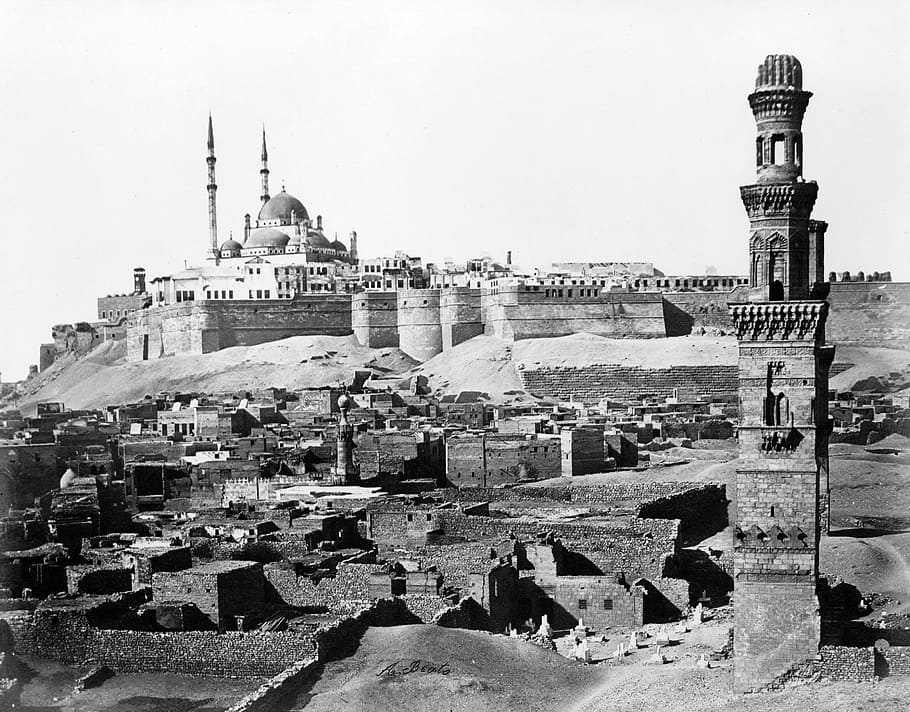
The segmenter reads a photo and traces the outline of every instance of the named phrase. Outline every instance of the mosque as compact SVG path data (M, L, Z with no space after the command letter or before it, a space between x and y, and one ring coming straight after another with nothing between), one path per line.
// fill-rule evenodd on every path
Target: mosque
M268 158L265 129L262 133L260 210L254 221L248 212L244 217L242 243L232 237L219 243L216 207L215 152L213 124L209 116L207 145L209 237L210 243L206 264L152 279L150 289L154 305L164 305L187 301L210 300L251 300L290 299L299 294L314 292L352 291L358 280L357 234L351 231L349 247L335 237L331 240L325 235L321 214L312 220L304 204L283 188L278 194L270 196Z

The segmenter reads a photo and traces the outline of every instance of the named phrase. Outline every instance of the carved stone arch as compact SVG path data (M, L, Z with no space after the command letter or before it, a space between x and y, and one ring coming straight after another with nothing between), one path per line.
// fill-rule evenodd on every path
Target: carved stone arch
M755 232L752 236L750 240L750 250L755 251L763 249L763 242L761 234L759 232Z
M775 232L768 236L766 244L769 249L777 251L778 250L787 250L789 243L789 239L776 230Z

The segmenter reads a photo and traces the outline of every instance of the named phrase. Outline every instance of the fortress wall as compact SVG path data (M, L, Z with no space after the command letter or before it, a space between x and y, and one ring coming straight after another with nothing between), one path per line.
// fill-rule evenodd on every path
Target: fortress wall
M602 397L617 400L637 400L647 396L664 397L672 395L675 388L692 389L697 395L712 396L722 396L736 393L738 389L738 371L736 365L691 365L654 369L608 364L601 364L582 367L547 367L536 369L526 369L519 372L524 389L536 395L580 400L588 404L596 404Z
M905 346L910 345L910 282L833 282L828 300L831 306L826 326L827 338L831 343Z
M351 315L352 327L355 336L360 344L372 348L397 347L399 343L397 297L396 292L383 292L363 291L353 295Z
M142 310L131 315L127 325L127 356L130 361L143 360L146 336L148 342L147 359L174 354L203 354L238 345L250 346L299 335L348 335L352 333L350 295L327 295L299 295L291 300L253 300L190 302Z
M715 328L731 332L732 326L728 312L728 304L736 300L730 292L663 292L663 310L666 326L667 336L687 335L699 328ZM745 295L741 298L745 300Z
M828 299L831 306L826 327L828 340L833 343L846 343L880 345L884 342L894 342L898 345L910 344L910 282L833 282ZM701 327L708 328L712 327L728 331L732 331L726 305L747 300L745 290L739 289L730 292L663 292L667 336L685 335Z
M484 332L481 303L481 290L462 287L444 289L440 295L440 318L442 331L443 349L446 350Z
M541 286L538 291L524 291L524 287L484 296L485 334L509 340L550 337L586 332L609 337L664 337L666 333L661 295L657 293L602 293L595 297L579 297L576 292L589 287L571 287L576 296L551 297L546 295L546 287ZM571 289L564 285L561 289L567 294Z
M399 343L400 350L417 360L426 361L439 353L443 350L442 331L440 312L440 289L410 289L398 291L397 300Z

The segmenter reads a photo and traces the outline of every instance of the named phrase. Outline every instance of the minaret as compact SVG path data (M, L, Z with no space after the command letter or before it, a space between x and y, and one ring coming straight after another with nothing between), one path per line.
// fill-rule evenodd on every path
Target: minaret
M741 196L750 220L750 300L773 301L807 299L816 287L825 281L821 267L825 224L809 220L818 190L817 183L803 180L803 146L802 121L812 92L802 90L802 70L798 59L788 55L770 55L759 68L754 91L748 98L757 126L756 151L757 182L740 188Z
M356 231L352 230L350 234L349 257L352 264L358 264L359 260L358 254L357 235Z
M819 540L827 524L828 439L830 430L827 407L828 373L835 349L825 344L826 285L822 283L824 223L809 220L817 193L817 183L802 180L802 118L811 93L802 90L802 69L797 58L786 55L770 55L759 68L756 89L748 98L759 129L756 143L757 183L740 188L750 223L751 288L747 302L729 307L739 345L740 456L736 473L736 504L733 549L735 601L734 612L734 688L741 692L765 689L791 670L818 655L822 631L818 592Z
M210 250L213 258L218 262L219 252L217 229L216 204L216 194L217 188L215 176L215 166L216 160L214 150L214 142L212 118L210 113L208 124L208 138L207 142L208 154L206 161L208 169L208 183L207 187L208 197L209 228L210 238Z
M263 205L270 199L268 181L269 174L268 163L268 157L267 150L265 129L263 125L262 138L261 163L262 166L260 171L262 188L261 201Z
M353 426L348 419L348 414L352 401L345 391L338 399L339 412L338 428L336 446L336 464L332 472L331 485L345 485L356 484L359 480L358 474L354 465L352 456L353 444Z

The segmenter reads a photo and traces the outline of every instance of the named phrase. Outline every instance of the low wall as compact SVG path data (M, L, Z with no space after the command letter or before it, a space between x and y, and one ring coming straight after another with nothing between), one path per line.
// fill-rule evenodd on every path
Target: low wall
M639 400L645 397L667 397L673 395L674 390L683 386L701 396L726 396L738 392L738 366L734 364L673 366L668 368L645 368L607 364L598 364L584 367L548 367L520 370L519 375L524 389L534 395L580 400L587 404L595 404L603 398L622 401Z
M317 659L313 657L295 662L287 668L266 682L254 691L229 708L225 712L269 712L282 704L292 696L296 696L299 691L297 687L316 675L320 669L320 665Z
M877 662L885 663L881 667L881 676L894 675L910 675L910 647L903 647L891 646L881 651L876 651Z

